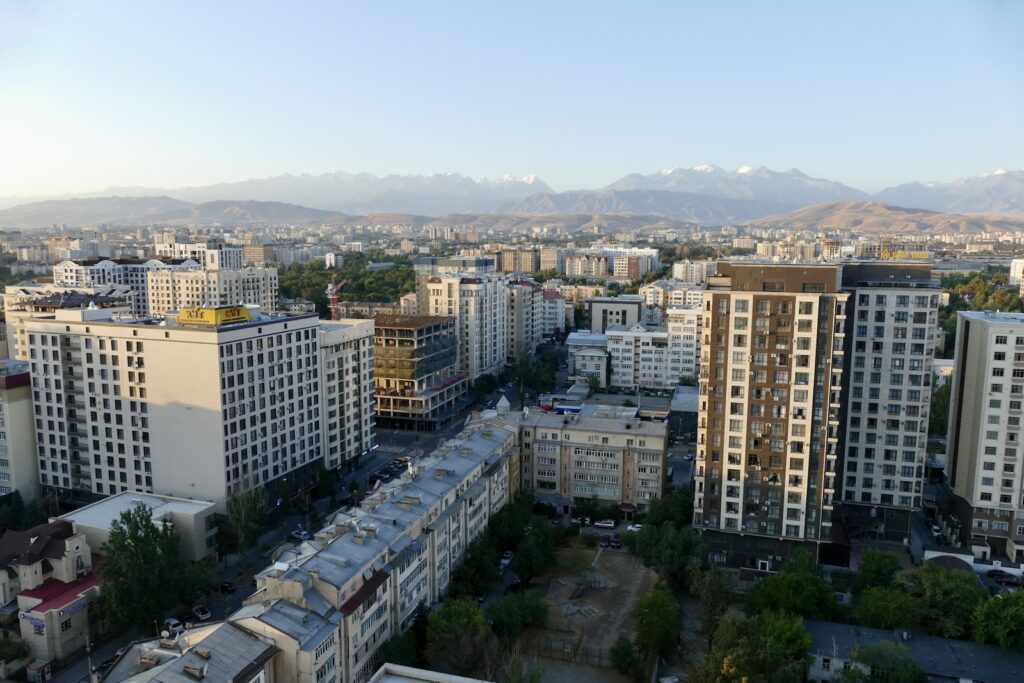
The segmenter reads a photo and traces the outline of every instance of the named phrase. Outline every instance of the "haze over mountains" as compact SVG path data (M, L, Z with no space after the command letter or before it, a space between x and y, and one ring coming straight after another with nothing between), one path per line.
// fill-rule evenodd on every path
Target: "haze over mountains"
M650 174L630 174L600 189L556 192L535 176L477 180L457 174L375 176L367 173L331 173L319 175L285 175L230 183L170 189L118 188L61 199L25 203L18 198L0 198L0 227L30 228L59 223L82 225L101 223L250 223L323 221L357 215L395 213L434 216L453 213L494 214L505 216L602 215L637 215L711 226L781 218L789 212L826 203L845 202L833 210L844 215L842 222L861 221L861 226L906 225L906 214L898 207L967 215L969 219L944 221L973 232L993 223L993 216L1024 217L1024 171L1002 170L945 183L915 182L890 187L874 195L835 181L811 177L798 170L780 171L748 166L729 171L707 163L701 166L673 168ZM920 230L943 221L914 219Z

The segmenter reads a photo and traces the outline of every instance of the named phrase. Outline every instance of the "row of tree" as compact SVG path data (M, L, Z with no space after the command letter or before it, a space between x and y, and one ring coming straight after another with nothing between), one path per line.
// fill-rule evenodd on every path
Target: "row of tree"
M938 322L945 334L944 348L937 350L937 356L944 358L952 358L955 348L955 336L957 321L957 312L968 310L996 310L1016 312L1021 310L1021 299L1017 288L1008 286L1008 268L991 268L976 274L968 275L946 275L941 280L941 286L949 295L949 304L939 308Z
M11 493L0 497L0 534L9 529L17 531L22 531L35 526L46 523L48 519L46 512L36 500L25 503L20 492L16 490Z
M345 255L342 267L329 270L321 261L294 264L279 268L279 289L282 296L290 298L303 298L314 302L320 315L326 317L328 313L328 303L325 293L328 284L334 280L339 286L339 301L395 302L402 296L415 290L415 276L411 261L406 258L393 259L395 266L371 272L366 265L372 260L368 254L353 253Z

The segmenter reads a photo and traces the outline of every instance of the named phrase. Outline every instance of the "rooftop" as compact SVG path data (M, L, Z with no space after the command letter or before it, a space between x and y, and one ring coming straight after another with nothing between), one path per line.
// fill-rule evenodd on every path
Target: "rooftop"
M377 329L386 328L395 328L418 329L435 325L452 325L454 318L443 316L419 315L379 315L374 318L374 322Z
M626 431L640 435L664 438L667 434L667 424L662 422L643 421L639 419L640 408L591 403L586 403L581 408L579 414L563 415L548 413L538 410L525 409L523 424L530 426L593 432L621 434Z
M386 663L369 679L368 683L487 683L479 679L475 679L405 666Z
M957 314L969 320L984 322L994 324L1020 324L1024 323L1024 313L1019 313L996 311L961 311Z
M85 506L61 516L57 519L69 521L81 526L104 529L109 529L113 521L118 519L123 512L137 505L144 505L151 510L153 519L161 519L168 515L181 514L194 515L215 507L212 502L133 492L121 492Z

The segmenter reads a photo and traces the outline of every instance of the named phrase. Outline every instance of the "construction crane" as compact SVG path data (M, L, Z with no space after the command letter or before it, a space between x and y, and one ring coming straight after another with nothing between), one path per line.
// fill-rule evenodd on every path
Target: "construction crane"
M327 286L326 291L326 295L328 299L328 306L331 320L336 321L340 319L339 310L339 294L340 287L332 277L332 281Z

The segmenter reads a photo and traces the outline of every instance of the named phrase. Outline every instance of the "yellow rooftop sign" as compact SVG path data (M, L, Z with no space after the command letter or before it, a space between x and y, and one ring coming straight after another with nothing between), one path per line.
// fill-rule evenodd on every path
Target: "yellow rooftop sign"
M205 308L184 308L179 311L176 319L179 324L187 325L216 326L244 322L251 320L251 315L248 309L242 306L233 306L231 307Z

